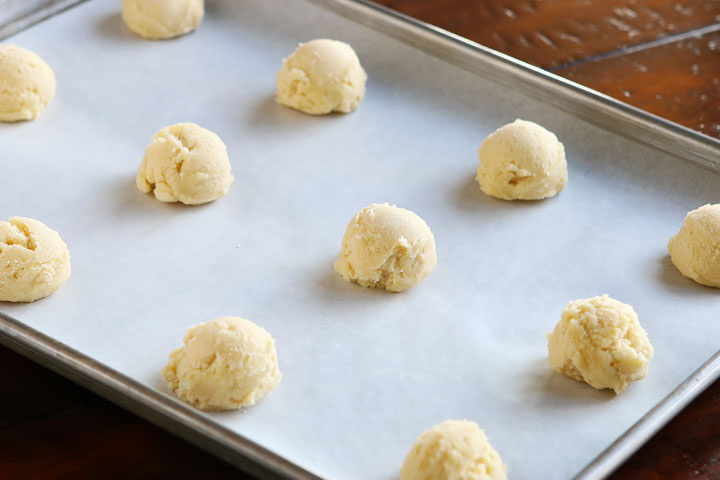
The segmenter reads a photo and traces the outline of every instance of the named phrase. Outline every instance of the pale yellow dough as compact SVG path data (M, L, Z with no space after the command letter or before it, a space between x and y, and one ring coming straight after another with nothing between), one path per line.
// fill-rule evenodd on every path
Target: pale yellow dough
M190 32L199 27L204 15L204 0L122 0L122 18L127 27L138 36L148 39L166 39L176 37Z
M182 400L200 409L212 411L236 409L254 404L278 385L282 377L278 364L275 341L267 331L250 321L237 317L222 317L189 328L184 338L184 345L171 353L169 362L161 373L170 386Z
M136 184L138 189L145 193L153 192L157 199L164 202L180 202L190 205L204 204L226 195L234 179L231 173L231 167L225 145L216 134L193 123L180 123L164 128L154 135L150 144L146 149L145 154L136 176Z
M359 211L352 219L347 226L338 260L334 264L334 269L347 280L356 282L365 287L382 288L394 292L403 291L417 284L433 270L437 262L435 240L430 228L419 216L410 211L386 204L372 204Z
M355 110L364 97L367 76L355 52L350 45L340 41L324 39L318 39L300 45L290 57L284 59L282 68L277 73L277 90L276 99L278 103L310 114L319 115L334 112L348 113Z
M591 298L571 301L563 311L560 320L552 333L547 335L548 341L549 363L553 369L571 378L585 382L597 389L612 389L617 394L621 393L631 382L643 379L648 371L649 360L653 357L653 348L644 329L640 325L637 314L631 306L604 295Z
M15 45L10 44L0 46L0 122L11 122L35 119L42 113L55 95L56 87L56 80L53 72L49 65L33 52Z
M564 148L555 135L539 125L532 122L519 119L500 128L486 138L479 149L479 162L476 179L484 193L497 198L507 200L537 200L555 196L564 188L568 180L567 166Z
M708 204L688 213L678 233L669 240L668 247L672 262L683 275L703 285L720 288L720 204Z
M400 480L507 480L506 468L498 452L492 447L483 431L476 423L468 421L447 420L423 433L416 441L406 457L400 473Z
M58 233L39 221L30 218L14 217L7 221L0 221L0 301L21 302L31 302L45 297L57 291L67 279L71 272L70 255L66 245Z

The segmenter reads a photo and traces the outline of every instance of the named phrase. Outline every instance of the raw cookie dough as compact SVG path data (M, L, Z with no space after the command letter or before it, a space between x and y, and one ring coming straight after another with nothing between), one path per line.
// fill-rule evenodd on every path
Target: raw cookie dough
M284 59L282 68L277 72L277 103L311 114L318 115L334 112L348 113L356 109L364 96L367 76L355 52L350 45L340 41L324 39L317 39L300 45L290 57Z
M479 149L479 163L476 179L484 193L497 198L507 200L535 200L553 197L567 185L568 177L564 148L555 135L539 125L532 122L519 119L500 128L486 138Z
M277 354L274 340L268 332L254 323L240 317L222 317L189 328L184 338L184 345L171 353L169 363L164 367L162 374L169 386L183 400L202 410L229 410L252 405L278 385L282 376L278 367Z
M190 205L202 204L218 199L226 194L234 179L231 173L231 168L225 145L216 134L193 123L178 123L164 128L155 134L145 152L144 157L137 173L136 182L137 188L145 193L153 192L157 199L164 202L180 202Z
M0 121L11 122L35 119L41 114L55 95L56 87L56 81L52 69L36 54L26 49L9 44L0 46Z
M122 0L122 18L128 28L138 36L148 39L167 39L188 33L196 29L200 24L204 15L204 0Z
M437 262L434 236L426 223L414 212L385 204L372 204L359 211L352 219L347 226L338 260L334 264L334 269L347 280L356 282L365 287L382 288L394 292L400 292L417 284L433 270Z
M563 311L560 320L552 333L547 335L548 342L549 362L553 369L571 378L585 382L597 389L613 389L618 395L633 381L641 380L647 373L649 360L653 357L653 348L644 329L640 325L637 314L631 306L604 295L586 299L571 301Z
M703 285L720 288L720 204L709 205L708 204L688 213L679 232L669 240L668 247L672 262L683 275Z
M484 432L476 423L468 421L447 420L423 433L415 442L411 450L406 457L400 473L400 480L507 480L506 468L497 452L490 444Z
M7 221L0 221L0 301L21 302L31 302L45 297L53 293L61 287L71 273L70 254L60 235L41 222L30 218L14 217Z

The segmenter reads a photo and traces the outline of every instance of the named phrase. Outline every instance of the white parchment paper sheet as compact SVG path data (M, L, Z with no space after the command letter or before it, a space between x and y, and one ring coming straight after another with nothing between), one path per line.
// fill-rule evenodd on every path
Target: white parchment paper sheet
M72 253L73 275L53 297L28 305L0 304L0 310L141 382L171 395L158 373L188 326L223 315L241 315L267 328L275 337L284 378L278 389L250 410L208 416L324 477L352 479L394 479L414 438L427 428L450 417L477 420L506 461L512 479L566 478L577 472L718 349L720 294L682 277L669 262L665 245L691 208L720 201L720 177L604 131L299 0L210 1L200 30L172 41L144 41L127 32L120 18L118 1L95 1L86 3L10 39L37 52L53 67L58 81L57 98L36 122L0 125L0 217L31 216L60 231ZM634 305L657 351L647 378L617 397L556 374L547 366L545 333L553 328L568 300L604 293ZM344 281L331 268L347 223L357 210L372 202L389 202L413 210L426 220L436 236L439 260L436 270L417 287L400 295L364 289ZM227 144L236 180L226 198L205 206L165 205L135 189L134 176L150 137L164 125L190 120L218 133ZM477 147L490 132L517 117L537 121L556 133L566 146L570 183L558 197L542 202L509 203L483 196L474 180ZM366 99L354 114L313 117L278 106L273 101L275 72L299 42L322 36L352 43L369 75Z

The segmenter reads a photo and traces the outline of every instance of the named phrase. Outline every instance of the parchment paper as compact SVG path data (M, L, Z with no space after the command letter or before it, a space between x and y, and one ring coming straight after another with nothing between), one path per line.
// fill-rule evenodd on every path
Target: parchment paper
M278 389L249 410L208 416L326 478L393 479L417 434L449 417L478 421L506 462L513 479L567 478L582 468L718 349L720 293L683 278L670 264L665 246L691 208L720 201L720 176L606 132L300 0L244 0L233 2L208 1L206 17L199 31L172 41L147 41L134 37L120 21L119 2L89 1L9 39L40 54L56 71L58 94L46 113L35 122L0 125L0 218L18 215L38 218L60 232L71 250L73 273L66 285L50 298L28 305L0 304L0 310L150 386L172 395L158 374L188 326L223 315L243 316L263 326L275 336L284 378ZM647 378L617 397L554 373L547 364L545 332L552 330L568 300L607 293L634 306L656 350ZM358 209L372 202L388 202L413 210L426 220L437 238L438 268L418 286L400 295L370 290L343 281L332 269L347 222ZM220 134L228 148L236 180L227 197L199 208L164 204L134 188L135 173L151 135L167 124L193 121ZM566 147L570 181L559 197L541 202L504 203L484 196L474 181L477 147L492 130L519 117L538 122L556 133ZM366 99L354 114L313 117L278 106L273 100L275 72L299 42L323 36L351 42L369 75Z

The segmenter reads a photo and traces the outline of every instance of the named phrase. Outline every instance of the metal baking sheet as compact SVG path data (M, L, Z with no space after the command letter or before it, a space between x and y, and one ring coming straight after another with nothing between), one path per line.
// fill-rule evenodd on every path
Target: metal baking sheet
M198 32L172 41L148 42L134 37L123 27L116 2L87 2L12 37L11 41L36 51L52 65L58 80L58 95L46 113L36 122L0 125L1 218L20 215L41 219L61 233L72 253L73 276L56 295L29 305L0 304L2 340L239 464L247 458L287 477L394 479L413 439L426 428L449 417L478 421L502 455L513 478L569 478L600 478L718 373L717 358L693 375L718 349L718 292L683 278L670 264L665 245L690 208L720 201L720 178L714 170L718 142L663 122L494 54L358 2L246 0L238 2L207 2L207 16ZM222 315L242 315L265 327L276 337L283 381L273 393L246 411L209 414L195 411L175 400L158 373L188 326ZM545 332L551 330L568 299L607 293L634 306L657 351L647 378L616 397L555 374L547 366ZM368 290L345 282L331 270L346 223L365 204L386 201L414 210L428 222L438 240L438 268L417 287L400 295ZM134 174L151 135L163 125L190 120L217 132L227 144L236 180L227 198L197 208L162 204L134 189ZM473 180L478 145L493 129L518 117L544 124L566 144L571 182L557 198L541 202L508 203L484 197ZM275 71L298 42L320 37L338 38L353 44L369 74L368 93L358 112L314 118L277 106L273 100ZM644 145L640 141L686 156L704 168ZM525 93L532 84L545 98ZM390 31L410 45L377 32Z
M84 0L0 0L0 39L7 37L51 16L60 12Z

